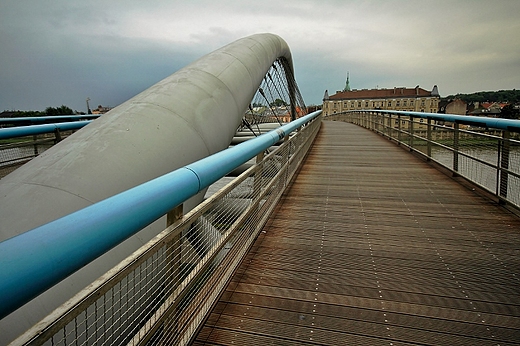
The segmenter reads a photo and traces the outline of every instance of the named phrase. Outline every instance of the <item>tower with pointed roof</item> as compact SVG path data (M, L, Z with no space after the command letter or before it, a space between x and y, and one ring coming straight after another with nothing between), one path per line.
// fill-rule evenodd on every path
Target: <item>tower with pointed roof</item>
M349 73L347 70L347 75L345 89L344 87L343 91L351 91L349 80Z

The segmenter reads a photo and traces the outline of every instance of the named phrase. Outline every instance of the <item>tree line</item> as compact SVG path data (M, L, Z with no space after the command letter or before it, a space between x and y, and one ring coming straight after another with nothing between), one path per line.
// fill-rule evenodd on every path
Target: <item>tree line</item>
M43 111L16 111L13 113L13 117L28 117L49 116L73 115L76 114L85 114L83 113L79 113L73 110L67 106L63 105L59 107L48 107Z
M445 97L442 99L459 99L467 103L476 102L501 102L513 104L520 103L520 90L513 89L511 90L487 91L476 92L469 94L463 94L461 93Z

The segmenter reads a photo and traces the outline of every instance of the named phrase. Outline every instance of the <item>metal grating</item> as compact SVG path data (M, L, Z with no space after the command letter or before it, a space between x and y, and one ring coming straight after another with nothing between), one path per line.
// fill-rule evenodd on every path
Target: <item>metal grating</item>
M300 173L238 270L193 345L240 345L265 344L288 345L314 344L325 345L520 345L520 219L476 192L470 190L376 134L346 123L325 121Z

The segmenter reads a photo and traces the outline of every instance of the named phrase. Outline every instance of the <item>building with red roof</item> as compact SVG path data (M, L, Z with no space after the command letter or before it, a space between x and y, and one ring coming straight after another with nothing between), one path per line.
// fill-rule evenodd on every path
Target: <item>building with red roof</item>
M415 88L395 87L392 89L363 89L359 90L355 89L350 90L348 78L344 91L337 91L336 94L329 96L326 90L323 101L323 110L324 116L350 111L361 110L372 110L376 109L438 113L440 97L436 84L431 91L426 90L417 86Z

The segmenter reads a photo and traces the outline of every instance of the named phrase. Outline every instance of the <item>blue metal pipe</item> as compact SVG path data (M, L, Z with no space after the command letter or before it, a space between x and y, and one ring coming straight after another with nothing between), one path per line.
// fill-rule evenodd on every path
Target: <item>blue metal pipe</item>
M520 120L509 119L472 116L459 115L435 113L414 112L402 111L374 110L372 112L403 115L435 120L478 126L520 132Z
M277 129L261 135L250 140L242 143L234 147L230 148L188 165L185 167L194 171L199 177L201 184L201 189L207 187L252 158L261 152L273 145L298 128L321 114L321 110L305 116L282 126Z
M322 111L318 111L296 120L277 129L244 143L220 152L99 202L61 218L9 239L0 243L0 319L6 316L49 288L139 231L171 210L280 140L288 134L320 115Z
M89 124L92 120L86 121L80 121L48 124L24 126L4 128L0 128L0 139L4 139L20 137L42 134L48 133L52 133L56 130L62 131L79 129Z
M35 124L39 123L39 124L43 123L59 121L67 122L74 121L93 119L100 117L100 115L96 115L90 114L92 115L72 115L52 116L30 117L22 117L4 118L0 118L0 124L5 124L26 123Z

